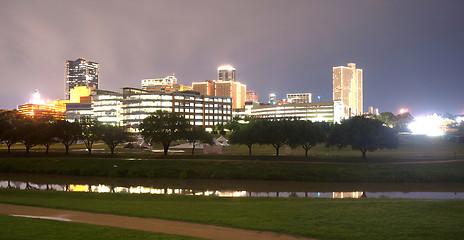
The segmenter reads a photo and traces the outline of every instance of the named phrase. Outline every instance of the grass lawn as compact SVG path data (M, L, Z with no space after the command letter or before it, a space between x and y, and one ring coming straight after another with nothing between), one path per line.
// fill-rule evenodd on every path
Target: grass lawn
M68 155L61 153L51 153L47 155L43 153L13 153L7 154L3 152L0 156L0 172L90 176L107 177L154 178L201 179L287 180L321 182L457 182L464 183L464 162L457 162L409 164L390 164L396 162L417 161L455 160L455 157L430 155L426 156L377 156L364 160L358 157L348 156L319 156L308 159L301 156L287 156L277 157L273 156L219 155L170 155L166 157L159 155L144 154L136 155L128 153L113 156L106 154L95 154L75 153Z
M46 240L48 239L53 240L57 239L78 240L84 239L103 240L111 239L114 240L122 239L144 240L148 239L153 240L181 240L196 239L193 238L139 231L91 225L87 224L76 223L55 221L51 220L37 219L0 215L0 239L17 240L33 240L37 239Z
M353 199L318 199L296 198L230 198L160 195L145 195L81 193L42 191L23 191L7 189L0 189L0 202L7 203L57 208L142 217L149 217L203 223L248 229L273 231L323 239L462 239L464 235L464 201L460 200Z

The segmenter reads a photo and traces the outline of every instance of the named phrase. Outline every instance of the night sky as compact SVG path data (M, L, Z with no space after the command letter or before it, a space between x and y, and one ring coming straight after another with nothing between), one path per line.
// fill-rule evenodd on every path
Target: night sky
M80 57L100 63L99 89L119 91L122 87L140 87L140 79L163 77L175 72L178 82L189 86L193 82L216 78L216 67L228 63L237 69L237 80L247 84L247 90L256 90L261 102L267 102L270 93L276 93L279 100L287 93L311 92L315 102L320 95L322 101L332 101L332 67L354 62L364 70L364 112L370 106L378 107L380 112L388 111L397 113L400 108L408 108L413 116L434 113L464 114L464 1L429 0L332 0L324 1L298 0L190 1L43 1L16 1L0 0L0 109L12 109L27 102L37 88L45 99L64 98L65 61Z

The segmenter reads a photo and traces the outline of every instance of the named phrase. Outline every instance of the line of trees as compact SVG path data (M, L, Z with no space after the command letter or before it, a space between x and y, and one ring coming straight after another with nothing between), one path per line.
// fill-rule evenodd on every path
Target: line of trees
M327 146L336 146L340 148L351 146L353 150L360 150L364 159L367 151L374 151L380 148L386 148L390 149L398 147L398 139L395 131L389 127L384 126L384 123L378 120L358 116L343 121L341 124L330 124L322 122L314 122L298 120L288 120L272 121L260 119L251 119L249 123L240 127L233 131L230 137L230 142L233 144L246 145L249 150L249 155L251 155L253 145L272 145L275 149L278 157L280 148L287 144L290 148L302 147L305 152L305 156L308 156L308 152L313 146L325 142Z
M24 144L27 154L34 147L38 145L43 145L47 154L52 144L61 143L65 148L66 154L68 154L70 146L74 144L79 140L83 141L90 155L91 155L93 143L101 140L110 148L111 154L114 154L114 150L116 146L124 142L133 141L133 136L120 127L100 124L94 120L89 118L84 118L77 122L70 122L63 120L55 120L44 118L32 118L18 114L16 111L5 111L0 114L0 141L3 141L8 147L8 154L11 150L11 146L16 143L20 143Z
M374 151L380 148L396 148L398 144L396 131L379 120L358 116L343 121L341 124L330 124L322 122L315 122L285 119L278 121L259 119L251 119L248 124L231 123L232 133L229 140L231 144L247 145L250 156L254 145L273 145L278 156L281 148L286 145L292 148L303 147L306 157L312 147L325 142L327 146L336 146L340 149L347 146L351 146L353 150L360 150L364 159L367 151ZM47 154L51 145L57 143L63 144L68 154L70 146L81 139L85 145L90 155L95 141L103 141L109 148L113 155L115 147L122 143L134 140L134 137L123 128L109 125L103 125L90 118L85 118L77 122L70 122L63 120L37 119L23 116L14 111L0 112L0 141L5 142L10 153L11 146L16 143L23 143L28 153L32 147L39 145L45 146ZM140 133L146 142L152 145L159 144L163 146L164 155L168 155L168 150L172 142L182 140L192 143L192 155L194 154L195 148L200 143L212 144L213 140L212 134L207 132L202 127L190 125L188 120L180 114L162 111L158 111L143 120L139 127Z

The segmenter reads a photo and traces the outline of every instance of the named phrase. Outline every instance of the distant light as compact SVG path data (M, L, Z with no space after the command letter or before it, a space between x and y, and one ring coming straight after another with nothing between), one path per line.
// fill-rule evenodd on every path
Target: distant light
M431 136L442 136L444 133L443 129L444 121L441 117L436 114L432 114L434 115L430 115L423 117L419 117L417 118L412 122L408 125L409 129L411 130L413 134L417 134Z
M402 114L407 113L410 111L406 108L402 108L399 110L399 114Z
M223 70L225 70L232 71L236 69L230 65L222 65L224 66L220 66L218 69L218 71Z

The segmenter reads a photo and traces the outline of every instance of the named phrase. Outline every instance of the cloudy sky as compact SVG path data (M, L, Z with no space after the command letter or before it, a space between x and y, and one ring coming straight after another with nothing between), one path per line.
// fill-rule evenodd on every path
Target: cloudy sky
M332 101L332 67L354 62L364 70L364 111L369 106L379 107L380 112L390 111L395 113L402 107L408 108L414 116L435 112L444 113L464 114L464 0L436 0L263 0L205 1L201 0L139 1L74 1L58 0L54 1L0 0L0 109L12 109L27 102L36 88L46 99L64 98L65 61L81 57L100 63L100 89L119 91L121 87L140 87L140 79L160 77L175 73L180 83L189 85L193 82L216 78L216 67L225 64L233 65L237 70L237 79L259 94L259 101L266 102L270 93L276 93L278 98L285 98L286 93L311 92L315 102L320 95L322 101Z

